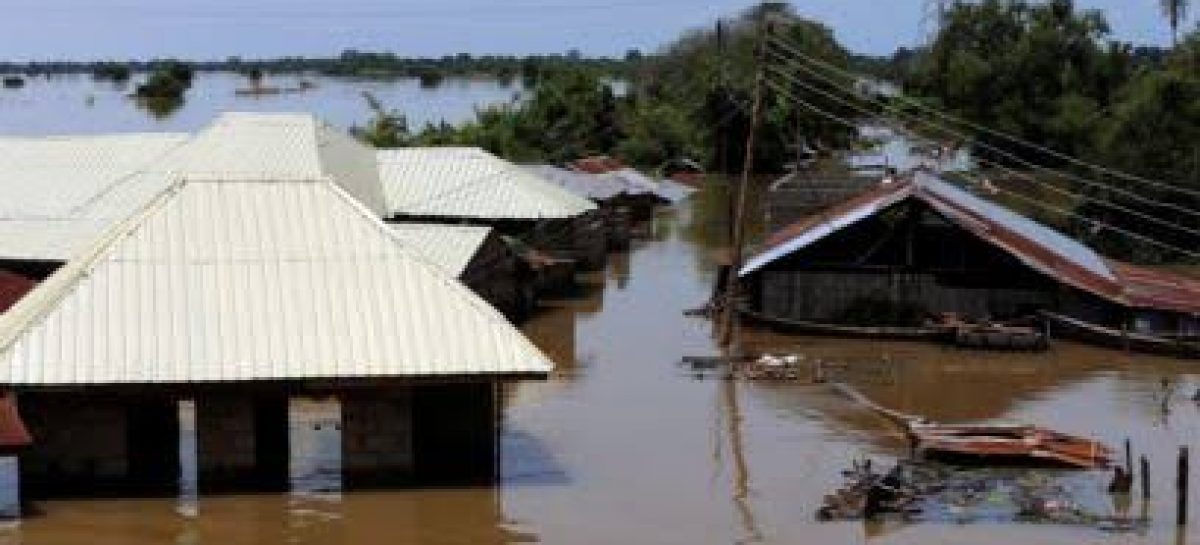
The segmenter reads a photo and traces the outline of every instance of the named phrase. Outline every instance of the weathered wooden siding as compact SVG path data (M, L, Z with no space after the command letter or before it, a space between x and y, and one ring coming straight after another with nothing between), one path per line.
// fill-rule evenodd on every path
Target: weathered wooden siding
M1054 295L1041 290L1027 289L959 287L942 284L936 275L929 273L875 272L765 271L762 276L757 307L768 316L780 318L829 322L839 321L852 307L868 300L886 300L898 305L911 305L928 312L955 312L978 317L1004 317L1054 305Z

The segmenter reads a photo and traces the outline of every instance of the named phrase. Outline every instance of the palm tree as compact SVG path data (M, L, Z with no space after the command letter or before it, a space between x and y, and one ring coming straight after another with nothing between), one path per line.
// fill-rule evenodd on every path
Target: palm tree
M1186 18L1190 0L1160 0L1160 5L1163 13L1167 18L1172 31L1173 41L1173 45L1178 45L1178 29L1181 23Z

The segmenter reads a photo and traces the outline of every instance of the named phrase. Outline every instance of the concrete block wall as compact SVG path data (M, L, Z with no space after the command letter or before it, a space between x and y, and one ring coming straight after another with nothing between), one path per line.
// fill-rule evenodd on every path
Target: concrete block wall
M347 487L362 487L374 484L390 484L410 481L414 471L412 390L406 386L377 391L353 391L340 396L342 416L342 459L343 481Z

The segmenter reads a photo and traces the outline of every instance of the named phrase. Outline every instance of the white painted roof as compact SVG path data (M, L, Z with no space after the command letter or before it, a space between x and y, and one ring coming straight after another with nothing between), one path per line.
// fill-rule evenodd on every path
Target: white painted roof
M126 217L166 185L166 177L161 174L146 174L142 170L185 142L188 136L184 134L147 134L136 133L92 136L40 137L30 138L0 137L0 258L63 261L92 242L107 228Z
M583 172L575 171L551 165L521 165L525 170L557 185L578 196L598 201L611 199L626 192L626 185L622 182L611 177Z
M225 113L166 159L166 168L189 179L294 180L329 179L337 183L381 218L386 209L374 150L310 114L290 113Z
M400 240L438 265L455 277L461 276L486 240L492 228L481 226L470 226L418 223L394 223L389 225Z
M436 265L407 248L385 224L339 186L323 181L189 181L176 183L41 284L0 318L0 384L33 386L211 382L327 378L546 373L553 365L497 311Z
M559 219L577 216L595 208L593 203L481 149L457 147L435 147L431 148L408 148L379 151L377 155L388 208L389 216L414 216L518 220Z

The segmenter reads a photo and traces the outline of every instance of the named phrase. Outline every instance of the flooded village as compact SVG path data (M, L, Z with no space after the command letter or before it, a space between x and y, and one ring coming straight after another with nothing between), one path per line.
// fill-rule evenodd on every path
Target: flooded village
M1092 12L1069 1L1037 5L989 0L936 8L936 27L913 61L846 54L830 31L784 4L758 4L651 52L616 58L579 56L405 58L353 51L336 58L78 65L1 62L0 117L0 544L303 543L1200 543L1200 472L1190 468L1200 430L1200 193L1182 165L1200 144L1191 110L1153 109L1133 93L1143 77L1199 101L1196 33L1149 60L1113 47L1105 61L1144 63L1121 92L1090 145L1102 147L1131 110L1170 136L1172 162L1105 162L1079 144L1072 155L1036 128L989 124L947 90L920 78L962 76L959 37L1017 21L1012 54L1049 47L1037 32L1081 32ZM144 101L164 89L181 93L165 110ZM1064 105L1052 129L1080 123Z

